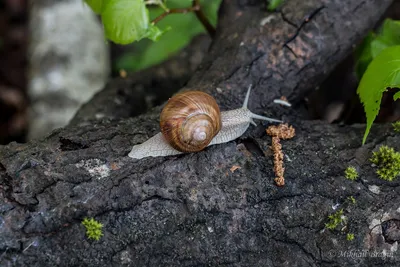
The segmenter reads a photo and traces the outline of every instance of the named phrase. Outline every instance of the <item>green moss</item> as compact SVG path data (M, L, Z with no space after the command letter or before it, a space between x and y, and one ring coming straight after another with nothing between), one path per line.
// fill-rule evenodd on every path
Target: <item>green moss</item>
M102 229L103 225L92 218L91 219L85 218L84 219L82 222L86 229L86 234L90 240L91 239L99 240L103 234L102 231Z
M348 179L353 181L357 179L358 177L358 173L355 167L351 166L350 166L346 168L345 173L345 177Z
M355 204L356 202L355 198L353 196L349 196L348 199L352 204Z
M397 121L393 123L392 124L394 131L399 133L400 131L400 121Z
M354 234L352 233L348 233L346 237L346 238L348 241L352 241L354 238Z
M325 227L331 230L333 230L342 223L344 222L345 218L345 217L343 214L343 209L341 209L332 214L328 216L329 220L328 223L325 224Z
M373 152L373 156L369 160L376 165L377 165L378 169L376 172L381 179L389 181L393 181L400 173L400 153L394 151L394 149L387 146L381 146L377 152Z

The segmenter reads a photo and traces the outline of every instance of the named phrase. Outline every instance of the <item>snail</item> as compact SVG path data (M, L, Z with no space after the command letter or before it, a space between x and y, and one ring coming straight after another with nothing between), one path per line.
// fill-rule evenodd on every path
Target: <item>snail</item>
M251 89L251 84L248 89L242 108L221 112L215 100L212 96L200 91L188 91L180 93L169 99L160 116L160 124L161 132L152 137L143 143L134 146L128 156L135 159L140 159L146 157L151 157L175 155L183 153L201 151L206 147L211 145L225 143L236 139L242 135L247 129L251 123L256 126L256 124L252 119L258 119L273 122L282 122L282 121L266 117L252 113L247 107Z

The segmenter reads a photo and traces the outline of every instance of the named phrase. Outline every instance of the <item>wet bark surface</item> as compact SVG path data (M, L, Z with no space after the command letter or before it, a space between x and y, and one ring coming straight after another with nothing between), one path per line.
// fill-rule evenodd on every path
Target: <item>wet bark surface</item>
M342 59L346 57L385 11L392 1L372 0L337 1L333 0L288 1L278 13L266 13L262 1L225 0L221 7L217 35L203 61L184 88L202 90L214 95L223 110L240 107L249 84L254 84L249 106L253 112L283 119L296 128L296 137L283 142L286 186L278 188L274 183L272 156L270 149L271 138L265 134L266 123L253 126L238 140L210 147L201 152L168 157L149 158L134 160L127 156L132 146L142 142L158 132L159 106L135 118L116 119L107 114L97 121L77 120L67 128L56 130L46 138L23 145L14 143L0 147L0 266L350 266L398 266L400 262L398 247L400 181L388 182L378 179L368 157L383 143L400 150L400 141L389 124L374 127L365 146L360 145L365 125L342 126L303 120L296 110L272 104L273 99L285 96L296 106L308 92L317 86ZM92 217L103 224L103 235L99 241L89 240L81 223L84 217ZM343 222L334 230L326 230L327 216L343 208ZM357 181L344 179L344 171L349 164L355 166L361 176ZM347 233L354 233L354 241L346 240ZM113 88L112 80L103 93ZM348 199L351 195L356 199L355 205ZM230 171L235 164L241 168ZM110 96L110 107L115 102Z

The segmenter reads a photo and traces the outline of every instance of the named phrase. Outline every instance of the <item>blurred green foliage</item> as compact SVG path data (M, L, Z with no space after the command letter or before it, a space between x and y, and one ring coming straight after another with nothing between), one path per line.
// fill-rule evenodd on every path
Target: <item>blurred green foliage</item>
M368 66L374 58L378 56L383 50L391 46L400 45L400 21L390 19L386 19L380 29L377 33L371 32L369 33L360 46L358 46L355 52L356 62L356 74L360 80L366 70Z
M267 0L268 2L268 9L269 11L273 11L280 6L283 2L283 0Z
M373 32L370 32L364 39L362 43L356 48L355 52L355 56L356 60L355 67L356 75L360 81L367 68L369 64L372 60L371 43L374 39L375 35Z
M170 14L157 23L157 27L163 31L167 30L156 43L148 39L144 39L131 45L132 47L131 51L117 58L114 68L117 71L121 69L128 71L135 71L149 67L166 59L187 45L193 37L205 31L203 26L192 11L185 14ZM201 0L200 2L203 11L212 24L216 26L217 18L217 10L222 0ZM192 0L167 0L166 4L168 8L186 8L191 6ZM154 6L148 6L150 18L152 20L164 12L162 8Z

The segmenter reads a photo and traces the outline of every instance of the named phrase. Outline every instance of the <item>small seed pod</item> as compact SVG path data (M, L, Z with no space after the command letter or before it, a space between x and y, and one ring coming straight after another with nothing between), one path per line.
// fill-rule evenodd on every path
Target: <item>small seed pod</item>
M220 110L214 98L206 93L199 91L187 91L189 92L180 93L169 99L160 116L160 123L161 131L164 137L172 147L181 152L195 152L204 149L221 129L221 117Z

